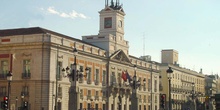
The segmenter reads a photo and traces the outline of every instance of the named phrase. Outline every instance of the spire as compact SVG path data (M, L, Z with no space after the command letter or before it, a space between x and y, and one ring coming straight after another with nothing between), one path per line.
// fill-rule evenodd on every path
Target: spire
M108 2L109 4L108 0L105 0L105 6L108 6Z

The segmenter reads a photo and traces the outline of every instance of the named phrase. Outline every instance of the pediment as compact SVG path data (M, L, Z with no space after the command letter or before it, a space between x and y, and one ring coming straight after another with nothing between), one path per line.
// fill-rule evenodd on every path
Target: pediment
M119 50L117 51L113 54L112 55L110 58L112 60L117 61L123 63L131 63L127 55L125 54L123 50Z

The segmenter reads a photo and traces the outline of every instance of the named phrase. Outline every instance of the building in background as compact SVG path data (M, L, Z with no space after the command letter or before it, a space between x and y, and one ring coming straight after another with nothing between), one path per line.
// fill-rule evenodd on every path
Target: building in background
M192 100L192 92L194 88L195 94L193 95L196 95L197 109L205 100L204 96L205 90L204 91L205 86L205 75L201 73L184 68L179 66L178 61L178 53L177 51L172 49L167 49L169 50L162 50L161 55L161 60L160 71L161 69L160 78L160 93L162 94L166 94L167 100L166 98L167 103L167 107L168 107L168 103L169 99L168 100L169 94L168 79L166 71L169 68L167 67L171 67L173 71L171 82L171 99L172 109L175 110L185 109L189 107L189 105L193 103Z
M206 75L205 78L205 94L206 98L205 105L206 103L206 108L209 108L211 110L215 110L214 101L214 97L217 92L218 88L217 89L218 85L218 82L219 78L217 74L215 75Z
M62 68L71 67L74 61L73 48L77 48L78 52L76 59L78 70L83 70L89 67L89 72L84 78L80 78L78 84L80 96L77 103L80 105L80 108L100 108L103 110L115 110L119 109L124 110L128 110L131 106L131 96L132 90L130 86L125 83L129 83L129 79L132 78L135 72L137 73L137 79L141 82L141 86L138 88L139 110L150 110L151 106L153 110L159 109L159 67L158 63L129 55L129 46L124 37L124 18L125 14L123 9L118 2L114 3L113 2L109 5L106 5L104 9L100 11L100 29L98 35L90 36L83 36L81 40L77 39L49 30L38 27L0 30L0 101L2 101L3 97L7 95L8 89L6 75L10 70L13 74L13 79L11 83L10 102L10 108L13 110L14 108L23 106L23 101L28 102L28 108L31 110L54 110L55 105L57 105L58 110L68 110L70 82L66 74L62 73ZM122 77L123 72L127 74L126 78ZM136 65L138 69L134 70L134 65ZM84 71L83 74L87 74Z

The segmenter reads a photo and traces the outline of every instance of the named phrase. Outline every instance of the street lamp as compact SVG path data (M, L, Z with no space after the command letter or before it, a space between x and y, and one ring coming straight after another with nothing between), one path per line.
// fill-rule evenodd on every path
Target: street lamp
M141 85L139 80L137 80L136 71L137 68L135 64L134 66L134 74L133 79L134 80L130 81L130 86L132 87L132 91L131 104L131 110L140 110L138 109L139 101L137 94L137 88Z
M11 87L12 75L11 71L9 71L7 75L8 85L8 110L10 110L10 91Z
M167 75L169 83L169 110L172 110L171 101L171 83L172 75L173 71L171 67L169 67L166 72L167 72Z
M24 93L21 93L21 97L22 101L21 99L21 106L23 110L23 104L24 100L23 102L24 98Z
M69 92L69 110L78 110L79 108L79 103L78 103L80 95L79 97L79 86L78 88L77 83L79 78L87 77L87 75L89 71L89 69L88 68L84 69L86 70L86 75L83 74L83 70L77 70L76 57L78 53L77 49L75 47L73 50L74 58L74 62L72 67L72 71L70 73L69 71L70 69L67 65L66 69L63 68L62 70L63 74L65 74L65 70L67 74L68 75L64 75L66 78L66 76L70 78L71 84L71 86Z
M195 83L193 81L192 86L192 100L194 104L194 105L195 108L193 109L197 110L196 102L195 98L196 100L195 89Z

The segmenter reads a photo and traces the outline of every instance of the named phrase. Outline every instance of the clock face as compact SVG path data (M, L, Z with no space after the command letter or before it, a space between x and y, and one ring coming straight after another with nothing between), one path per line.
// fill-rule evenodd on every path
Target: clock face
M110 17L106 18L104 20L104 27L107 28L112 28L112 18Z

